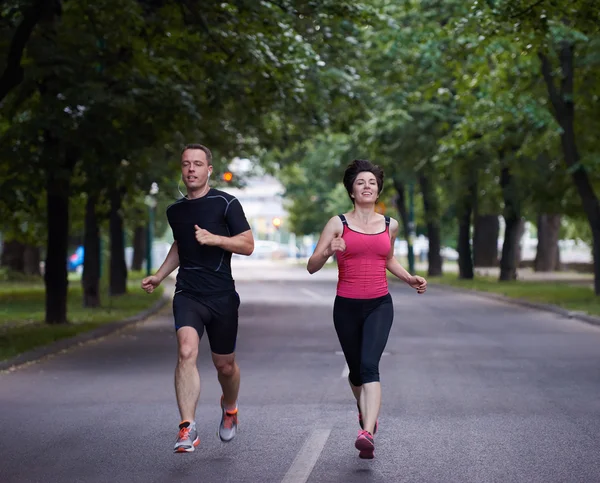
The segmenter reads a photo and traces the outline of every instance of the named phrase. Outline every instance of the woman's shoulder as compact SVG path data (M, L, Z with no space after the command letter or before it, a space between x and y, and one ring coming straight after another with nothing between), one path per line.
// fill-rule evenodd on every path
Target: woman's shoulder
M398 230L399 226L399 222L395 219L391 217L387 217L385 218L389 219L389 223L390 231L394 232Z

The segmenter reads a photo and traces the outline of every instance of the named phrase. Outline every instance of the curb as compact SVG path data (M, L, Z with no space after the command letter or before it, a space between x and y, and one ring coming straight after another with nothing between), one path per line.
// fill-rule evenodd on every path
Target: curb
M108 323L99 327L72 337L63 339L22 353L9 359L0 362L0 371L4 371L13 369L17 366L36 361L44 357L58 353L80 344L109 335L128 326L144 320L160 311L171 299L170 291L164 290L161 298L154 303L151 307L142 312L123 320L115 322Z
M600 317L591 315L584 312L569 310L555 305L540 303L494 293L481 291L472 289L465 289L447 285L434 283L428 283L428 286L433 288L481 297L534 309L550 312L561 315L565 318L579 320L593 325L600 326Z

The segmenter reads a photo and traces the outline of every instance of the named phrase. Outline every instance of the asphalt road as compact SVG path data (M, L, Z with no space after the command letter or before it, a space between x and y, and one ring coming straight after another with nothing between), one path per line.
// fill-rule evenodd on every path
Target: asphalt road
M432 289L420 297L403 284L390 285L396 309L394 325L382 363L383 404L374 461L360 461L353 446L358 427L356 411L345 377L345 366L331 321L336 272L329 268L311 277L301 268L235 260L235 272L242 301L238 354L242 374L239 435L232 443L222 444L217 436L220 392L205 340L201 343L202 392L197 415L201 444L193 454L172 454L179 419L172 386L176 347L169 308L143 324L27 366L0 374L0 482L253 482L295 483L414 482L600 482L600 328L577 321L491 300Z

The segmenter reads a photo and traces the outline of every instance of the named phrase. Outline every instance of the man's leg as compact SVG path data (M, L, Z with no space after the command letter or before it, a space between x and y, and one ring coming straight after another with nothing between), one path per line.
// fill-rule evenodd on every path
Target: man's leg
M238 328L238 310L240 302L238 294L234 293L212 301L211 306L214 316L210 324L206 328L212 353L212 360L217 371L218 379L222 389L221 405L222 417L218 432L220 439L225 442L231 441L237 433L238 417L237 403L240 384L240 369L235 360L235 352Z
M175 452L192 452L199 443L195 420L195 413L200 393L200 379L197 367L197 359L199 343L203 333L203 320L206 320L207 312L198 302L182 294L176 294L173 301L173 308L178 346L178 356L174 379L176 396L181 418L179 426L179 431L175 445Z
M213 362L217 371L218 379L222 389L223 399L223 404L226 410L234 411L237 407L237 402L240 384L240 369L235 360L235 353L223 355L213 353L212 356Z
M200 378L197 366L197 360L199 341L199 337L195 328L186 326L181 328L177 331L178 349L178 359L175 374L175 388L177 401L182 421L195 422L195 412L200 394Z
M222 389L222 396L221 403L222 417L218 432L220 439L225 442L231 441L235 436L237 432L238 422L238 413L237 402L240 384L240 369L236 362L234 353L224 355L212 353L212 356L215 367L217 369L218 379Z

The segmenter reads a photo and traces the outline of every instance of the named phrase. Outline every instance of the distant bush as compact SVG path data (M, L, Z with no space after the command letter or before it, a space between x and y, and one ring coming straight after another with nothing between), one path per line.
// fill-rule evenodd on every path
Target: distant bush
M9 269L4 267L0 267L0 282L38 282L43 283L43 278L38 275L31 275Z

